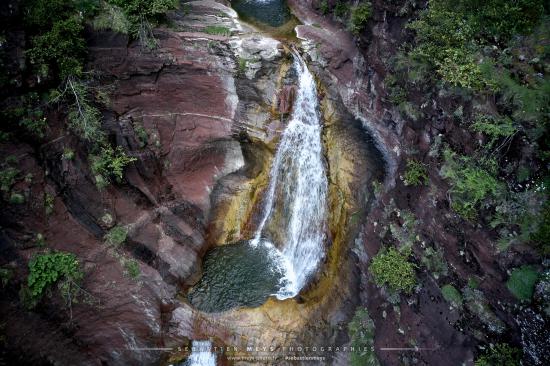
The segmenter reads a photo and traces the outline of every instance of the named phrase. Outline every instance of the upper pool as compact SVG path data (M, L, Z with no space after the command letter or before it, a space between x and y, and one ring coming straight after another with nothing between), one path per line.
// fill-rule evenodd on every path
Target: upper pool
M231 5L243 19L248 20L246 19L252 20L274 27L279 27L291 20L291 14L289 9L285 0L236 0L231 1Z

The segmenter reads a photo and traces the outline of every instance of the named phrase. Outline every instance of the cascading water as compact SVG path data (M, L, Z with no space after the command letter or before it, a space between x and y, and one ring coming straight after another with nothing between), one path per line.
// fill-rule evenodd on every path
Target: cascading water
M291 118L283 133L271 167L269 183L262 204L259 224L252 239L217 247L207 253L203 262L204 273L201 279L188 293L188 300L200 310L210 312L223 311L240 306L260 306L271 294L282 300L296 296L318 267L324 256L324 246L326 227L328 185L323 160L319 106L314 78L299 55L295 52L294 65L299 81L295 105Z
M211 351L212 345L210 341L192 341L192 351L189 357L182 366L216 366L216 356Z
M301 57L295 51L294 56L294 66L299 76L299 83L296 101L292 117L281 138L270 173L270 182L266 195L262 218L251 243L252 247L261 243L270 249L270 253L279 264L284 275L281 288L275 296L280 299L295 297L318 266L324 255L323 245L325 237L328 185L323 160L319 108L315 81ZM286 226L280 229L284 232L285 242L280 251L268 241L262 238L263 231L270 220L275 207L281 209L287 217Z

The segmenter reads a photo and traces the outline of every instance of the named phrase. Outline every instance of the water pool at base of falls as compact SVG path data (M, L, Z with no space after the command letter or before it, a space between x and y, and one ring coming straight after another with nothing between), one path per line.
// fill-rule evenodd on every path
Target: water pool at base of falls
M285 275L279 258L272 257L274 252L268 243L262 243L253 247L247 240L236 243L217 247L209 251L205 256L203 264L203 278L188 292L188 298L192 305L198 309L207 312L219 312L242 306L254 307L263 304L271 294L275 294L283 287Z

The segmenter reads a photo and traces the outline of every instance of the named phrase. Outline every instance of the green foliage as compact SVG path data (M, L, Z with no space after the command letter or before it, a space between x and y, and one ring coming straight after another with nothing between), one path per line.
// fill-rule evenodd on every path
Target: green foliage
M73 160L75 156L75 152L72 149L68 148L64 148L63 154L62 155L62 159L67 160Z
M105 239L108 244L118 246L124 243L126 240L128 232L126 228L118 225L109 230L109 232L105 235Z
M238 74L240 75L244 75L247 69L248 62L245 58L239 57L238 60Z
M101 128L101 114L98 109L94 106L90 98L87 84L81 81L77 81L70 78L66 82L66 87L70 94L69 99L73 101L69 108L69 112L68 116L69 122L69 127L80 137L91 142L102 144L104 143L104 134Z
M409 118L414 121L418 121L422 116L422 113L416 108L414 104L408 101L404 101L398 105L398 108L401 113L408 118Z
M512 120L508 117L499 117L488 115L477 115L474 122L471 126L472 131L480 132L486 135L490 138L489 146L491 146L498 140L502 138L508 138L514 135L517 131L517 129L514 125Z
M67 288L71 284L77 284L82 280L83 274L79 262L74 254L63 252L51 252L53 253L40 254L32 258L29 263L29 274L27 284L30 303L31 307L37 304L47 290L49 290L55 283L60 282L60 290L73 291Z
M44 196L44 207L46 215L49 215L53 213L54 209L54 196L48 193L45 193Z
M491 226L498 229L500 236L498 244L500 250L506 250L512 245L531 241L534 245L543 255L549 251L549 241L544 239L538 241L533 241L533 238L540 229L544 230L545 214L545 208L547 204L546 193L537 187L525 191L515 192L509 192L498 201L500 201L495 209L496 212L491 221Z
M10 204L17 204L15 205L23 204L25 201L25 197L21 194L16 192L12 192L10 196L9 201Z
M491 308L482 291L473 287L468 286L463 289L463 296L467 309L478 317L481 322L492 332L500 334L505 330L506 326L494 313Z
M86 50L85 42L82 36L83 29L82 20L76 16L55 22L49 31L33 37L31 42L32 48L27 51L30 61L40 76L45 77L57 75L62 81L70 76L80 76L82 72L82 66Z
M401 292L410 293L416 284L416 278L414 269L415 265L407 260L410 255L410 249L400 252L394 248L382 249L372 260L370 265L369 270L373 276L375 283L379 286L387 285L392 292Z
M21 126L28 132L36 137L43 138L47 128L47 124L43 109L45 104L41 99L38 93L34 92L29 92L22 95L10 106L1 111L1 116L7 123Z
M441 290L443 298L453 306L459 308L461 308L463 304L463 301L461 293L455 287L450 284L449 284L442 286Z
M512 2L505 0L492 0L480 2L473 0L430 0L428 9L423 12L418 20L414 21L408 26L416 32L416 48L409 54L414 58L418 58L433 66L442 79L454 85L466 88L480 90L493 87L492 79L483 73L479 64L479 43L506 41L514 34L530 31L538 21L542 13L542 0L520 0Z
M401 252L411 250L415 242L420 240L417 231L418 222L414 213L408 210L402 210L394 209L393 211L401 218L402 224L391 223L389 226L390 231L393 237L398 241L399 249Z
M93 18L92 23L94 29L99 30L111 30L119 33L126 34L128 33L130 28L130 24L123 11L120 7L109 3L103 0L99 13Z
M477 211L485 200L492 197L496 197L503 188L502 183L499 182L494 175L496 163L493 161L480 159L476 162L471 158L463 156L459 156L450 149L445 149L444 154L445 163L441 169L440 174L449 181L451 187L449 191L451 199L451 206L458 214L467 219L472 219L476 217Z
M498 67L489 62L485 62L481 66L485 78L490 78L494 83L497 90L502 94L503 102L515 106L512 117L517 120L522 120L537 123L539 128L543 126L542 121L548 121L548 113L550 113L550 80L548 77L541 79L537 79L529 84L523 83L511 75L510 71L502 67Z
M403 180L405 185L411 186L427 185L428 181L428 177L427 170L426 166L422 163L418 161L410 158L407 162L407 168L404 175Z
M140 23L146 20L155 24L162 20L166 13L169 11L177 8L178 4L178 0L107 0L108 3L117 6L123 10L130 24L131 33L136 34Z
M519 366L521 359L521 350L517 348L511 346L507 344L500 343L490 347L482 356L475 360L475 366Z
M232 31L228 28L223 26L219 26L209 25L211 26L206 26L204 29L204 33L210 34L213 35L230 36Z
M424 251L424 253L421 259L421 263L430 271L435 279L437 279L448 274L448 266L446 262L443 250L441 249L434 250L433 248L427 247Z
M146 130L142 125L138 123L134 123L134 129L140 148L143 148L147 145L148 141L148 134Z
M350 361L352 366L376 366L380 365L378 360L374 351L374 343L375 327L373 322L368 313L367 309L363 308L358 308L355 313L352 319L348 324L348 334L351 342L350 346L354 347L355 351L351 353ZM361 353L357 351L361 349Z
M133 259L129 259L131 260L127 260L124 262L124 266L128 274L131 278L136 279L140 276L140 268L138 262Z
M101 189L110 183L113 178L118 182L122 182L124 168L130 163L136 160L136 158L127 156L123 149L119 146L115 149L109 146L102 148L100 153L96 155L90 155L89 159L91 163L91 171L95 178L97 187Z
M514 269L511 274L506 284L508 289L517 299L524 301L528 301L532 298L534 291L535 285L538 279L539 275L537 271L533 267L526 265L522 266L522 267Z
M4 192L8 192L15 183L18 176L20 172L19 170L10 166L6 166L0 170L0 190Z
M544 206L542 212L538 215L539 221L538 227L535 231L531 233L529 239L542 255L546 256L550 255L550 201L547 201Z
M372 11L372 7L370 2L362 3L355 6L351 9L350 26L350 30L355 34L360 34L363 30L367 23L370 18Z
M337 1L334 8L334 15L341 18L345 16L347 12L348 8L348 6L347 4L340 1Z
M329 8L328 1L326 0L322 0L320 4L320 9L323 15L327 15L328 14L330 9Z

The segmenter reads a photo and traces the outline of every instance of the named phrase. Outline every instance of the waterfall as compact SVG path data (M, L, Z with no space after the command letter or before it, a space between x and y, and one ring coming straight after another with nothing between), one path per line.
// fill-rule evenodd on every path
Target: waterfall
M322 130L319 113L319 105L315 80L304 62L298 54L294 52L294 67L299 77L299 83L295 105L290 121L283 133L271 167L269 184L264 201L261 219L251 244L255 246L261 243L269 248L280 269L284 274L280 288L275 297L282 299L296 296L317 268L324 255L323 244L325 239L328 185L323 161L321 137ZM275 208L282 210L285 224L280 230L284 233L285 242L279 249L262 237L263 232L270 219Z
M212 345L210 341L197 341L193 340L192 343L192 351L184 366L216 366L216 356L211 351Z

